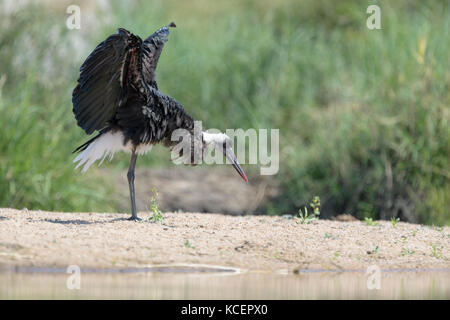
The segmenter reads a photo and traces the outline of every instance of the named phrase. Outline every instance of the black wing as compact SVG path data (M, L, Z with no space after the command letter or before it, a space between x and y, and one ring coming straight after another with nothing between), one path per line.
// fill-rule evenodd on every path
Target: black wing
M167 42L170 31L169 30L170 27L176 27L175 23L171 22L168 26L163 27L158 30L142 42L141 58L142 60L142 72L144 80L147 84L157 89L158 89L155 78L155 71L160 56L165 43Z
M163 145L172 149L180 143L183 143L177 155L184 164L197 165L202 158L203 142L201 132L195 132L194 127L194 119L188 114L180 103L170 96L165 95L150 86L148 90L148 96L144 97L136 91L134 87L129 86L127 103L120 107L116 116L116 123L124 133L125 139L125 143L130 140L136 145L143 144L155 144L161 142ZM179 133L183 135L189 135L191 139L186 139L178 135L178 140L173 140L172 135L176 129L186 129ZM190 148L191 152L187 154L183 153L186 148Z
M188 114L180 103L170 96L166 95L151 87L148 87L147 96L143 97L132 85L128 89L127 102L118 109L116 116L115 123L125 132L125 136L136 144L143 143L157 143L164 140L169 143L173 131L180 128L186 129L187 131L192 132L194 128L194 119Z
M141 39L124 29L119 29L117 33L110 36L96 47L83 64L80 69L80 76L78 80L78 84L74 90L72 95L73 111L78 124L88 134L103 129L114 116L125 95L123 90L127 76L128 63L133 49L141 46Z

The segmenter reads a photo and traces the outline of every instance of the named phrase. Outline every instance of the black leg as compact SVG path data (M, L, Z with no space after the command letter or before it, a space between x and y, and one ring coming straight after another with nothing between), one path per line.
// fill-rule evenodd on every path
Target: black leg
M137 216L135 199L135 195L134 180L135 176L134 171L135 173L135 167L137 158L137 154L133 151L131 157L129 169L127 175L129 186L131 203L132 215L128 220L132 220L136 221L140 220Z

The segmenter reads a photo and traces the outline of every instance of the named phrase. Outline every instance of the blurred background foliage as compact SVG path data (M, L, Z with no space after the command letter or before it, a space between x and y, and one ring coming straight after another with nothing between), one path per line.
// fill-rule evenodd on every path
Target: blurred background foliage
M248 0L216 1L66 1L3 1L0 8L0 206L64 211L117 210L109 196L114 185L95 170L86 175L74 174L71 151L87 139L72 116L71 94L82 62L96 45L121 26L143 37L174 20L179 27L172 32L158 66L157 79L161 90L179 100L195 118L204 120L204 126L224 130L228 128L280 128L280 173L274 177L281 191L278 196L270 200L263 211L270 214L294 213L317 194L322 198L322 216L329 217L342 213L384 219L397 215L403 220L432 224L449 224L450 86L450 10L448 1L407 0L403 1ZM368 30L366 9L372 3L381 7L382 30ZM69 30L66 26L68 4L78 4L81 8L81 30ZM160 147L140 162L150 166L168 166L169 154ZM128 157L120 154L109 166L115 170L127 167ZM259 169L247 165L245 169L256 174Z

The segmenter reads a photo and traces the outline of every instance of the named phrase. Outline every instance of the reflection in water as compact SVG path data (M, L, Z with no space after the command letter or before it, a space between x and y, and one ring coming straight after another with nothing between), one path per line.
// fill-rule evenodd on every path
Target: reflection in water
M450 299L450 271L395 272L381 272L380 289L369 290L367 286L368 275L362 272L311 272L295 274L281 274L260 272L232 273L187 273L153 272L141 273L137 272L123 273L81 273L81 290L69 290L66 284L69 274L39 272L35 273L13 272L0 272L0 299L114 299Z

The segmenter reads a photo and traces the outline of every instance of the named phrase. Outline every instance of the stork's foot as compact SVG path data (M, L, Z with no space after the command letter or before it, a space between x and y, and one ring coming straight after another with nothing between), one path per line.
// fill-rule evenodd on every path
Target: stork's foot
M142 221L142 219L136 216L132 216L126 220L138 222Z

